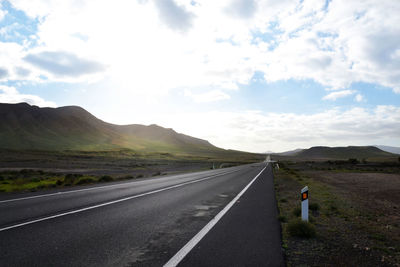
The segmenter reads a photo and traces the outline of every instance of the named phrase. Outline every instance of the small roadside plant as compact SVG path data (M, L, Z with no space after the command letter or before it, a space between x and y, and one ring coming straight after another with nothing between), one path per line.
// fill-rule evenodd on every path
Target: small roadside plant
M80 179L76 184L77 185L81 185L85 184L94 183L95 181L96 180L90 177L84 177Z
M283 223L286 223L287 221L287 217L283 215L280 215L278 218L279 221Z
M290 236L304 238L311 238L316 236L316 231L314 225L308 222L297 219L288 224L288 228L287 229Z
M113 177L112 177L108 175L104 175L100 177L98 181L101 182L110 182L114 180Z
M299 217L301 214L301 208L297 207L295 209L294 207L292 214L297 217Z
M318 211L320 209L320 205L317 203L310 203L309 205L309 209L313 211Z

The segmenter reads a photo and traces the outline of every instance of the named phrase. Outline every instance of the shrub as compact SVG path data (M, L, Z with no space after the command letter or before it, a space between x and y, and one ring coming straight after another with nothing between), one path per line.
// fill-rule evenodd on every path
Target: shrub
M67 174L65 177L65 178L72 179L78 178L84 176L81 174Z
M301 208L297 207L292 211L294 212L292 212L294 216L299 217L301 214Z
M285 203L287 202L287 199L286 198L282 198L281 200L280 198L280 202Z
M64 182L67 183L72 184L79 178L83 176L82 174L67 174L65 177Z
M337 206L336 205L331 203L329 206L329 210L333 212L337 212L338 210Z
M21 171L20 169L20 174L21 174L25 175L30 174L34 172L34 170L30 169L22 169Z
M139 174L135 177L138 178L143 178L145 176L143 174Z
M155 174L154 172L152 176L157 176L161 175L161 172L159 171L158 170Z
M93 178L89 177L84 177L86 178L82 178L75 184L79 185L91 183L95 182L95 180Z
M347 160L349 161L348 162L352 164L356 164L360 162L355 158L351 158Z
M114 180L111 176L107 175L104 175L100 177L98 181L101 182L109 182Z
M63 184L63 181L58 179L56 182L56 186L57 185L59 186Z
M310 203L309 205L309 209L313 211L317 211L321 208L320 207L318 203Z
M285 223L287 222L287 217L283 215L280 215L278 218L279 221Z
M0 181L3 181L4 179L4 177L0 175Z
M289 223L288 227L287 229L290 236L296 237L307 238L311 238L316 236L316 232L315 228L311 223L304 221L299 220L295 220L295 221Z
M40 182L40 179L38 178L34 178L30 180L30 182L34 182L35 183Z

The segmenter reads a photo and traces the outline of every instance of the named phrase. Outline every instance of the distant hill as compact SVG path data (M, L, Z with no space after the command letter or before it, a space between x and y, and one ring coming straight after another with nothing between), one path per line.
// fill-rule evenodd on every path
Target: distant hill
M385 146L383 145L373 145L376 147L384 151L396 154L400 154L400 147Z
M296 150L292 150L278 153L274 153L275 155L284 156L294 156L298 154L300 152L304 150L305 149L294 149Z
M371 146L359 146L337 147L333 147L315 146L317 147L312 147L308 149L303 150L295 154L296 157L311 159L344 159L355 158L360 159L367 158L390 157L397 156L391 153L383 151L377 147Z
M153 152L191 152L195 153L203 151L226 151L212 145L207 141L178 133L173 130L154 125L147 126L135 124L129 125L116 125L105 122L97 118L79 106L68 106L56 108L41 108L24 103L18 104L0 104L0 148L7 149L55 150L93 150L126 148L140 151Z

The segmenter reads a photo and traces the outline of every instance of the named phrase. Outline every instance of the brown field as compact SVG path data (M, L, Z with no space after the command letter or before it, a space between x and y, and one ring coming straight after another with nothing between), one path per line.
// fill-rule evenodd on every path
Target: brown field
M280 163L282 168L275 172L275 183L280 212L280 219L282 223L283 245L285 249L288 266L399 266L400 260L400 164L382 162L365 164L342 162L338 165L331 162L305 162L297 161ZM310 212L310 221L317 231L317 237L309 239L305 239L289 236L287 229L289 223L297 219L295 209L300 207L299 194L301 188L306 185L310 187L309 199L310 203L318 203L318 208Z

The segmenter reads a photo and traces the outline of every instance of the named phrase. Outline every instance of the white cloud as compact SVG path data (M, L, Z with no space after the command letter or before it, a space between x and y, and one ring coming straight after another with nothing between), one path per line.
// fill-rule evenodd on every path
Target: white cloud
M182 6L177 5L173 0L154 0L156 8L158 9L160 19L164 23L169 27L174 30L185 32L192 27L193 14L189 12Z
M400 107L388 106L379 106L372 110L361 108L355 108L346 110L336 109L327 110L323 112L309 115L288 113L264 113L256 111L238 112L221 112L165 114L151 119L158 124L171 127L180 132L206 139L215 145L225 148L232 148L246 151L263 152L268 150L277 151L282 151L297 148L306 148L317 145L336 146L359 145L370 145L378 142L398 146L400 138Z
M3 9L2 4L0 1L0 21L3 20L4 17L7 13L7 11Z
M255 0L232 0L229 5L225 9L226 12L231 15L235 17L247 19L247 18L251 18L255 13L257 9L257 4Z
M355 101L357 102L361 102L365 101L365 97L363 95L359 94L358 93L355 97Z
M4 68L5 67L0 67L0 80L3 80L8 78L8 69Z
M324 99L322 100L330 100L334 101L338 99L339 98L341 98L349 96L357 92L353 90L340 90L342 91L337 91L330 93L322 98Z
M394 92L400 92L400 16L400 2L390 0L374 1L339 0L279 1L275 0L255 1L232 0L191 2L182 0L148 1L114 0L112 4L105 0L94 1L14 0L12 5L34 18L39 18L39 29L36 37L41 51L63 51L109 67L103 76L108 85L130 94L134 93L155 95L164 94L173 88L203 88L207 91L211 88L227 89L238 88L238 84L248 84L255 71L263 71L268 82L292 79L302 80L312 79L326 87L343 90L356 82L375 83L392 88ZM31 74L23 79L37 79L46 70L32 69ZM16 61L7 66L11 69L28 53L23 49ZM22 78L11 71L9 79ZM78 80L93 79L89 76ZM61 78L53 76L51 80ZM261 35L255 38L254 33ZM67 79L72 82L77 80Z
M82 58L79 57L74 54L62 51L43 51L38 53L31 53L26 55L23 59L27 62L56 76L57 77L79 77L83 75L97 73L105 71L105 66L95 61Z
M212 102L223 100L230 99L230 96L224 92L223 92L219 90L214 90L203 93L195 94L188 90L185 90L185 96L192 98L195 102L201 103Z
M26 102L30 104L35 105L42 107L56 107L55 103L51 101L47 101L39 97L39 96L27 94L22 94L18 92L16 88L8 86L0 85L0 103L17 103Z

